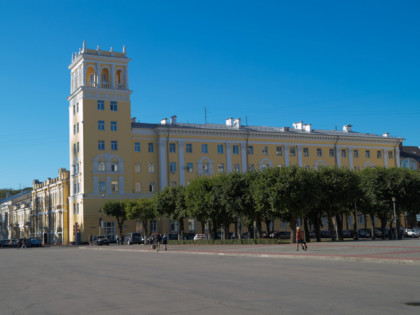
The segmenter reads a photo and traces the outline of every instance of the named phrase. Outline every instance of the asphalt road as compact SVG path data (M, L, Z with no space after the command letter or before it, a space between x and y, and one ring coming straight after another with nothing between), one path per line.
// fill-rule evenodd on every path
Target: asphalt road
M420 314L420 306L410 306L405 303L420 303L420 270L418 265L372 263L349 261L332 261L312 259L279 259L268 257L202 255L195 253L160 252L132 250L120 250L116 245L104 248L57 247L22 249L0 249L0 298L0 314L197 314L353 314L357 313L372 314Z

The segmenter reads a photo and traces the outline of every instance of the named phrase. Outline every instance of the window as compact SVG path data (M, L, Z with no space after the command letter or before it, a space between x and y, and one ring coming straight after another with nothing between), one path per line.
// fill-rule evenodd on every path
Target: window
M268 154L268 146L263 146L262 151L262 155L263 155L267 156Z
M151 184L150 182L149 188L149 192L154 192L155 190L155 184L153 181Z
M224 152L224 148L223 144L219 144L218 146L217 144L217 153L219 154L223 154Z
M104 161L99 161L98 164L98 171L101 172L105 172L106 170L106 162Z
M79 133L79 123L77 123L77 133Z
M135 187L135 192L141 192L141 186L140 182L136 182Z
M117 151L118 149L118 142L116 141L111 141L111 150L113 151Z
M79 112L79 103L76 104L77 112Z
M282 156L282 146L277 146L276 149L276 155L278 156Z
M149 153L153 153L154 151L154 144L152 143L148 143L148 151Z
M221 163L219 164L218 165L218 172L220 173L224 173L224 165L225 164Z
M322 157L322 149L321 148L317 148L317 155L318 157Z
M105 141L98 141L98 150L105 150Z
M309 155L309 149L307 148L303 148L303 155L306 157L310 156Z
M172 153L176 153L176 147L175 143L169 143L169 152Z
M149 163L149 173L154 173L154 164L153 163Z
M77 152L79 152L79 142L77 142Z
M249 164L248 167L248 171L254 171L255 170L254 165L255 164Z
M378 150L377 153L377 158L380 159L382 158L382 151Z
M73 133L75 136L76 132L76 125L74 125L73 128Z
M360 167L358 166L354 166L354 170L356 171L360 171Z
M359 214L358 219L359 224L364 224L364 215L360 215Z
M104 101L98 100L97 103L97 110L103 111L105 110Z
M74 116L76 112L75 111L75 105L73 105L73 114Z
M105 122L102 120L98 120L98 130L103 131L105 130Z
M365 152L365 156L366 158L370 158L370 150L366 150Z
M170 162L169 165L169 170L171 173L175 173L176 171L176 163L174 162Z
M234 164L234 171L236 172L240 172L240 165L238 164Z
M254 150L253 146L249 146L248 145L247 150L248 155L253 155Z
M76 204L73 204L73 213L76 214Z
M388 153L388 157L389 159L393 159L393 151L389 151Z
M354 150L353 153L354 158L358 158L358 150Z
M111 183L111 191L113 192L117 192L119 191L119 187L118 182L117 180L112 180Z
M188 173L192 173L193 171L193 163L187 163L186 168L186 169Z
M239 154L239 146L237 145L233 145L233 154Z
M117 121L111 121L110 123L111 131L117 131Z
M79 214L79 204L77 204L77 214Z
M347 153L346 149L342 149L341 151L341 155L344 159L345 158L347 157Z
M290 156L295 156L296 154L296 147L290 147Z
M334 149L330 149L329 151L329 155L330 157L334 157L335 155L335 150Z
M192 153L192 144L186 144L186 153Z
M105 192L106 190L105 181L99 181L99 192Z
M134 144L134 148L135 152L140 152L140 143L139 142L135 142Z
M113 101L111 101L110 104L110 110L113 111L117 111L118 109L118 107L117 102Z
M202 144L201 147L201 152L204 153L208 153L208 145L206 144Z
M139 163L135 163L135 173L140 173L141 171L141 164Z
M111 162L111 171L114 172L118 172L119 168L119 164L118 161L115 161Z
M209 164L207 160L204 160L202 163L202 172L204 173L208 173L209 171Z

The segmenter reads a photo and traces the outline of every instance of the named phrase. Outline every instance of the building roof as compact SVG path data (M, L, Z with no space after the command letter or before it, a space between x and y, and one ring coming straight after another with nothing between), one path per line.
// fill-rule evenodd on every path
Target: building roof
M402 146L400 150L400 156L406 158L412 158L420 162L420 147L414 146Z

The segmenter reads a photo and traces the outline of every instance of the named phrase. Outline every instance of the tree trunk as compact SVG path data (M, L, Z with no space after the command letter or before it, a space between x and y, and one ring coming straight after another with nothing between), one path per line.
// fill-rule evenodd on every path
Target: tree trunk
M327 214L328 224L328 228L330 235L332 241L336 241L336 235L334 229L334 227L331 214L329 213Z
M392 240L394 235L394 231L395 232L393 228L393 219L391 219L389 223L389 240Z
M372 229L371 233L371 237L373 241L374 240L376 239L375 230L375 224L374 220L375 216L374 214L370 214L371 222Z
M180 218L179 223L179 227L178 240L183 240L184 226L184 218L182 218L184 217Z
M228 221L226 221L223 226L224 226L224 239L227 240L229 239L229 234L230 222Z
M212 225L213 231L213 236L216 241L218 239L217 228L217 223L216 225L214 221Z
M262 234L262 224L261 219L259 215L257 215L256 218L256 226L258 234L259 239L260 238Z
M400 226L401 227L400 215L397 213L396 223L397 231L398 239L401 240L403 235L402 236L401 230Z
M296 243L296 222L297 224L295 217L292 215L290 219L290 225L292 232L291 230L290 241L291 244Z
M382 240L385 240L386 234L386 220L381 218L380 217L381 223L381 231L382 235L381 236Z
M357 223L357 212L356 205L355 203L355 208L353 212L354 220L354 234L353 236L354 240L358 240L358 236Z
M337 215L336 216L337 227L338 233L338 237L340 241L343 241L343 232L342 234L343 228L343 223L342 216L343 215L339 214Z
M265 222L266 228L266 232L267 234L265 235L269 236L270 232L270 227L271 221L270 219L266 219Z
M310 232L308 223L308 219L307 216L304 216L303 221L304 223L305 237L306 242L310 243Z

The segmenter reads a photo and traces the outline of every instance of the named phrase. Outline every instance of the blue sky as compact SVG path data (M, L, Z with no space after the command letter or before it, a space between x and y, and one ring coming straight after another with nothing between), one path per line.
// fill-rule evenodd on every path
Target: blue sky
M204 123L204 108L207 107L207 121L213 123L223 123L228 117L241 118L250 125L289 126L298 121L310 122L315 129L341 129L344 124L352 124L355 131L379 134L386 132L406 139L405 145L420 145L419 121L420 117L420 2L416 1L186 1L91 1L0 1L0 59L3 63L0 72L1 115L0 132L0 188L15 188L31 186L33 179L45 180L57 176L59 167L69 168L68 125L69 65L72 53L82 47L83 40L87 40L87 47L121 51L125 43L131 61L129 73L132 92L132 115L142 122L158 122L163 118L177 114L179 122Z

